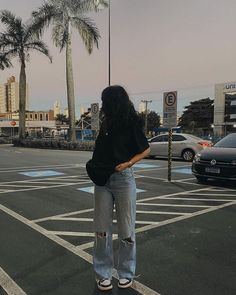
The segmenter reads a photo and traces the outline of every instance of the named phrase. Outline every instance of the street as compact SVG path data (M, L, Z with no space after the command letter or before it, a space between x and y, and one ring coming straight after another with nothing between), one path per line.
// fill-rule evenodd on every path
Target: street
M92 266L93 231L92 227L93 213L93 185L86 173L85 163L92 156L91 152L15 148L9 145L1 145L0 153L0 294L55 295L80 295L102 294L96 287ZM133 166L137 184L137 219L136 223L137 253L137 277L133 286L128 290L118 290L115 270L113 281L114 289L106 294L212 295L236 295L235 271L236 267L236 185L217 181L210 181L206 184L198 184L191 172L191 163L176 160L172 161L172 182L167 182L167 159L146 159ZM114 251L117 252L117 235L114 234ZM116 228L116 219L113 226Z

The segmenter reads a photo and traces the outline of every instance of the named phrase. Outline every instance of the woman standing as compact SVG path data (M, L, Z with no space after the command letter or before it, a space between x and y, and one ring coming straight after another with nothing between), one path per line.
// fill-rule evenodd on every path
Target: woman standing
M132 103L127 93L123 87L119 86L109 86L102 91L102 110L103 116L101 128L97 138L95 148L92 159L88 162L86 166L88 174L95 184L94 201L94 217L95 239L93 260L93 264L99 290L103 291L112 289L113 252L112 238L113 209L115 205L119 241L118 260L117 270L119 279L118 288L127 288L131 286L135 275L136 259L135 225L136 211L136 185L132 169L132 165L147 156L150 151L149 145L143 131L142 121L136 112Z

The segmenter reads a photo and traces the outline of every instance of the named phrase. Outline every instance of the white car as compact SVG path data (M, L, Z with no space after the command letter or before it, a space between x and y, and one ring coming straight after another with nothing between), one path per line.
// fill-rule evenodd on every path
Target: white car
M207 140L204 140L193 135L189 134L183 134L173 133L172 138L172 156L175 157L182 158L186 161L192 161L195 155L203 149L207 147L211 147L212 146L212 142ZM156 136L148 140L150 145L151 151L149 155L151 157L160 156L167 157L168 155L168 134L162 134L157 136Z

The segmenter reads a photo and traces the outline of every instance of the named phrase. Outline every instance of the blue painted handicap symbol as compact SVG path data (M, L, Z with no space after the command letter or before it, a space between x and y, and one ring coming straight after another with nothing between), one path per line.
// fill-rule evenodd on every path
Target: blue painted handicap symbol
M187 174L192 174L192 172L191 168L179 168L177 169L173 169L173 172Z
M159 165L145 164L134 164L133 167L136 168L142 168L146 169L151 168L156 168L161 166Z
M79 190L87 193L94 194L94 186L90 187L79 188L76 190ZM137 194L138 193L145 192L145 190L140 189L136 189Z
M19 174L31 177L42 177L55 176L64 175L64 173L51 170L46 170L44 171L34 171L24 172L20 172Z

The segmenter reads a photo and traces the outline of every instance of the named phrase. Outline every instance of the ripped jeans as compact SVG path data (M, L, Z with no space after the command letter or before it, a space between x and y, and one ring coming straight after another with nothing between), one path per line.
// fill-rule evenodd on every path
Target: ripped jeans
M118 235L119 239L118 262L117 270L119 278L131 278L135 277L136 259L135 222L136 216L136 185L132 169L129 168L121 172L116 172L112 174L105 186L95 186L94 199L94 222L95 238L93 258L93 265L97 280L98 279L107 278L111 279L113 267L113 256L112 233L113 209L115 204L117 223Z

